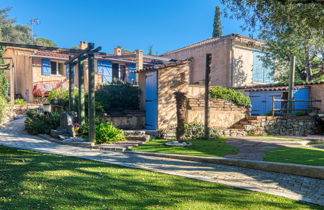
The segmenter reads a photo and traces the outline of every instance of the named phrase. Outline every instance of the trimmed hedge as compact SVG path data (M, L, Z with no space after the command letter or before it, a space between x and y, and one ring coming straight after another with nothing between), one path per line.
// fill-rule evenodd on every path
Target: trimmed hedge
M44 113L38 110L31 110L33 111L28 111L26 115L27 115L25 122L25 127L28 133L34 135L42 133L49 134L50 134L51 129L56 129L59 127L60 123L60 112Z
M232 102L237 105L246 107L250 105L251 103L251 101L249 97L240 92L233 89L223 87L217 86L219 87L214 87L210 89L211 98L219 99L223 99Z
M135 87L129 84L119 83L115 83L117 84L112 84L106 85L102 87L98 90L96 92L96 106L100 106L101 105L106 113L109 113L113 111L124 110L138 110L139 108L139 101L140 91L138 87Z

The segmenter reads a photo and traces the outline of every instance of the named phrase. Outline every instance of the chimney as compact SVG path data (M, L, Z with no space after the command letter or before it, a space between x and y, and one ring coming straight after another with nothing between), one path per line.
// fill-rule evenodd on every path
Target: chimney
M122 54L123 49L121 47L117 47L115 48L114 49L114 55L121 56Z
M136 50L136 70L142 70L143 68L143 50Z
M85 41L80 41L80 46L79 46L81 50L84 50L88 48L88 43Z

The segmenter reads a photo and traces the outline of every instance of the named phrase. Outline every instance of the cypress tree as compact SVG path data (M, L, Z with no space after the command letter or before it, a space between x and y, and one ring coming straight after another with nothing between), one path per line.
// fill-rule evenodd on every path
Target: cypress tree
M213 38L217 37L222 36L222 30L221 15L221 11L219 6L216 6L215 14L214 18L213 33Z

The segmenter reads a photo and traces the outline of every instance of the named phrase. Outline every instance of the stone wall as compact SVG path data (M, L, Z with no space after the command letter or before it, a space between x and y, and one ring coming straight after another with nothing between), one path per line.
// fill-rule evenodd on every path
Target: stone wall
M175 98L174 93L178 91L183 92L187 97L189 81L190 62L184 64L173 67L169 67L158 71L158 129L165 129L171 124L176 124L176 102Z
M245 107L240 107L232 103L222 99L210 99L209 107L210 119L209 118L210 127L221 128L229 128L233 125L246 117L248 113L248 109L244 108ZM189 98L188 101L187 112L186 117L187 115L186 123L190 123L194 122L202 124L204 123L204 114L205 104L204 99L193 98Z
M249 124L243 125L244 128L249 135L262 135L267 134L271 135L292 136L301 136L306 135L313 134L314 120L309 116L289 116L285 117L281 116L258 116L253 120L249 121Z
M113 114L105 117L105 121L108 122L110 122L117 127L121 129L133 130L142 129L145 127L145 113L141 112L133 112L135 113L130 113L124 114L126 113L118 114Z

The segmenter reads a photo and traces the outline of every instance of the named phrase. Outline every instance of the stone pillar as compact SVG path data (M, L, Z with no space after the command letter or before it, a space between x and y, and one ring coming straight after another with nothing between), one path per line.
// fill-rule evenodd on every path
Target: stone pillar
M183 142L185 139L185 119L186 105L187 99L184 92L176 92L174 93L176 100L177 118L177 119L176 138L178 142Z
M136 70L139 71L137 70L142 70L144 67L144 61L143 50L136 50ZM138 76L139 77L137 73L136 76L136 80L137 84L139 80Z

